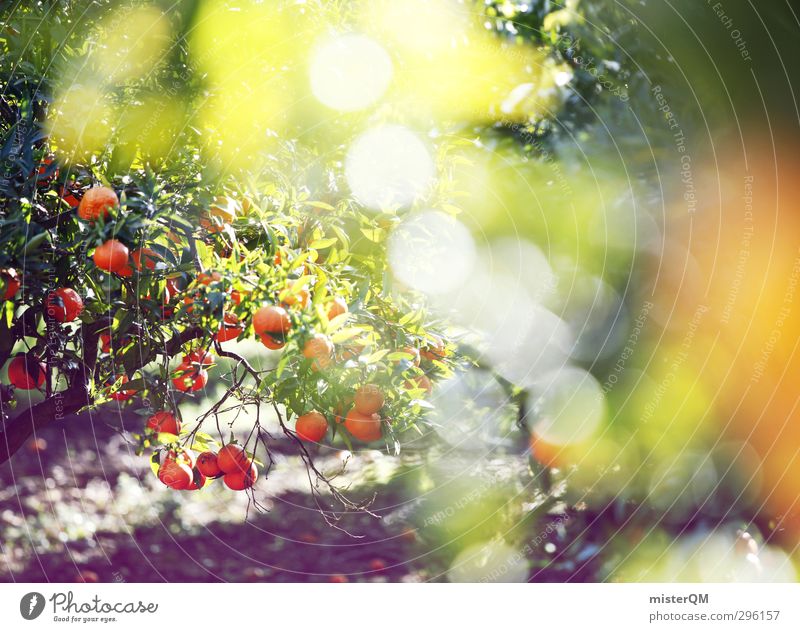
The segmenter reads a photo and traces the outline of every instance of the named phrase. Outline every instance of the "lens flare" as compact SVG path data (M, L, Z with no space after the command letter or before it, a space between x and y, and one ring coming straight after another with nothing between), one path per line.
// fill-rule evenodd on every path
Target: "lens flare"
M471 546L461 552L454 560L447 575L450 581L456 583L464 582L515 583L526 582L528 575L528 563L523 554L504 543L492 541Z
M383 47L369 37L358 34L347 34L328 41L319 46L313 54L310 66L310 81L313 94L322 103L330 108L342 111L353 111L365 108L376 102L384 93L390 84L393 72L391 59Z
M482 450L487 447L509 443L507 436L513 425L515 412L510 396L489 372L471 369L447 378L439 384L430 400L434 407L429 416L429 420L434 426L436 433L449 444L463 450Z
M582 442L592 437L606 420L606 402L601 386L590 373L575 367L565 367L542 376L533 387L536 397L533 408L534 419L533 430L535 434L549 444L558 445L565 445Z
M377 210L395 207L406 207L427 192L435 177L435 168L433 160L423 141L414 133L399 125L386 125L366 131L354 141L347 154L345 169L346 178L353 194L359 202L368 207Z
M426 211L412 216L400 224L391 235L388 248L390 265L395 276L408 286L430 295L451 291L463 285L469 277L475 262L475 247L470 233L458 220L438 211Z

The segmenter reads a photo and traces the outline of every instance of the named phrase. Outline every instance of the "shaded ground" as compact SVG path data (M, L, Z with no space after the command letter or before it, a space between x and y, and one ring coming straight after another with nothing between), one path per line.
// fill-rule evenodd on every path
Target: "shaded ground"
M346 514L338 525L359 538L329 526L314 506L303 466L289 461L280 464L260 486L272 496L257 496L270 510L262 513L250 507L246 495L232 492L219 485L190 494L165 490L150 472L146 459L133 454L124 436L96 416L71 420L33 441L0 470L0 543L0 581L74 581L83 576L91 581L424 581L435 556L425 555L423 565L417 536L408 524L390 514L383 521L363 513ZM384 509L402 501L393 489L376 487Z

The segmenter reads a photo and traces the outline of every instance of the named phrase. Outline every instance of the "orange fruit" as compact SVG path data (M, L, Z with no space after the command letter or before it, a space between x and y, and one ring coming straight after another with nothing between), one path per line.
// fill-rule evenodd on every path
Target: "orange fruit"
M350 410L345 419L345 426L353 437L365 443L378 440L382 437L381 418L376 414L365 415L359 412L354 408Z
M223 322L218 331L215 337L218 342L224 342L238 338L243 333L245 328L240 324L240 320L234 313L226 312L223 318Z
M21 285L19 278L15 269L11 268L0 270L0 276L2 279L5 289L3 296L3 300L8 300L14 297L18 291Z
M336 317L340 315L348 312L348 305L343 299L339 298L335 298L328 306L327 316L329 320L333 320Z
M183 356L183 360L182 364L194 364L205 368L213 365L215 361L214 355L203 349L197 349Z
M70 288L60 288L48 294L45 306L47 315L58 322L69 322L75 319L80 314L83 309L83 304L81 298L76 291Z
M217 457L217 464L221 471L225 473L242 472L247 472L252 464L252 460L241 446L234 444L228 444L219 450Z
M408 360L417 368L420 364L420 353L418 349L413 347L404 347L399 351L411 356Z
M383 407L384 401L384 397L380 388L373 384L367 384L360 387L356 392L354 399L354 407L360 414L370 415L378 412Z
M289 306L296 306L301 309L305 309L308 305L310 300L310 293L308 288L305 284L301 289L295 289L296 284L296 280L288 286L280 295L283 304Z
M163 258L157 253L149 248L140 248L131 253L130 257L134 267L138 271L142 271L143 267L148 270L155 270L157 262Z
M107 381L106 385L110 388L119 380L120 384L115 391L108 394L110 398L117 401L126 401L135 396L136 391L131 389L124 389L123 386L130 380L126 375L118 376L114 375Z
M119 241L114 239L110 239L96 248L93 257L95 265L100 269L108 272L117 273L123 271L128 267L129 251L127 247Z
M175 376L172 380L173 384L177 390L184 392L192 392L200 390L204 388L208 380L208 375L207 371L201 368L194 367L192 364L184 362L176 368Z
M197 490L202 488L206 483L206 476L202 473L196 468L192 468L192 479L189 484L185 489L186 491Z
M236 491L242 491L252 487L258 478L258 471L255 464L251 463L249 467L246 471L237 471L226 473L223 478L224 484L229 488Z
M197 458L197 464L196 466L199 472L205 476L213 478L218 476L223 472L219 467L217 454L212 451L207 451L200 454Z
M291 322L288 313L283 307L273 306L266 306L257 310L253 316L253 328L257 335L268 334L277 338L283 338L291 327Z
M312 369L317 371L328 368L332 362L333 358L334 346L328 337L322 334L315 334L311 338L306 341L303 350L304 357L312 360Z
M441 338L437 336L432 336L433 342L429 343L426 348L425 348L420 351L420 355L427 360L440 360L444 358L446 354L446 348Z
M295 429L297 436L303 440L311 442L318 442L323 439L327 432L328 428L328 423L325 416L318 412L314 411L300 416L296 421Z
M46 375L46 365L33 357L23 354L19 354L12 359L8 367L8 377L11 384L16 388L22 390L29 390L40 388L44 383Z
M146 423L146 428L154 430L157 433L169 433L177 436L180 433L181 425L179 420L169 411L159 411L149 417Z
M432 391L432 384L430 379L424 375L409 378L406 382L406 388L410 390L417 389L424 389L429 395Z
M193 472L189 465L173 460L168 460L159 466L158 477L163 484L172 489L181 490L187 489L191 484L193 480Z
M282 341L275 338L269 334L262 334L259 336L261 341L268 349L275 350L279 350L285 346L285 342Z
M78 216L82 219L89 221L95 221L102 216L105 219L109 217L112 210L118 207L119 201L115 192L110 188L103 186L99 186L89 189L83 196L78 207Z

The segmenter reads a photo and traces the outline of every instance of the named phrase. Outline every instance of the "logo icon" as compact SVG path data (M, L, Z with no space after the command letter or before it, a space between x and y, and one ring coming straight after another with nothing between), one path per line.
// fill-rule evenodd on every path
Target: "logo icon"
M20 603L20 612L23 618L27 620L31 620L35 619L42 614L45 606L45 597L40 593L34 591L23 596Z

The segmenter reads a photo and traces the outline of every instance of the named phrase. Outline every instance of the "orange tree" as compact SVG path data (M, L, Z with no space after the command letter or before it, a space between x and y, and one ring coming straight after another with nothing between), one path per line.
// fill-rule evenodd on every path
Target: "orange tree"
M140 449L151 455L154 470L165 485L177 489L197 489L220 477L230 489L248 490L270 465L270 437L260 417L264 404L271 406L281 428L315 476L329 482L314 465L308 445L329 439L351 448L354 441L399 449L407 432L416 433L432 382L452 370L451 348L418 308L392 296L385 288L386 259L374 245L353 244L353 236L368 235L374 221L346 200L314 200L307 188L289 183L283 174L294 169L300 157L290 142L279 146L258 181L243 186L234 177L208 173L189 134L184 146L162 162L138 156L120 166L111 144L106 150L66 161L58 158L46 127L48 97L46 80L15 86L6 76L3 96L0 207L0 293L3 301L0 322L0 364L8 366L8 380L2 387L3 430L0 434L0 463L8 460L33 433L74 413L107 405L138 406L143 415ZM226 359L225 390L196 420L182 417L181 404L206 393L210 366ZM263 369L235 349L235 340L254 338L280 356L275 364ZM219 421L220 412L237 405L251 421L249 432L235 437ZM256 452L266 455L266 466L254 461Z
M220 184L199 184L191 160L159 172L145 166L114 175L103 163L62 165L48 153L47 139L35 132L24 146L7 143L19 127L7 125L3 163L5 175L0 232L3 306L0 328L0 361L9 363L9 383L3 386L4 431L0 434L0 460L6 461L32 433L70 414L110 403L145 402L141 448L151 450L161 481L177 489L194 489L221 475L234 490L250 487L257 476L251 460L260 443L269 455L270 439L259 417L264 402L272 406L282 429L313 469L306 444L337 438L350 447L353 442L397 445L418 422L431 381L449 371L447 350L418 313L388 296L382 287L385 259L353 254L347 227L360 219L344 205L338 210L301 192L293 198L250 192ZM221 356L233 362L224 394L195 421L181 418L181 402L204 395L209 369ZM252 336L281 355L276 365L262 370L230 347L233 341ZM220 410L234 402L252 417L250 433L234 438L214 420ZM244 450L241 460L216 458L215 451L224 443L223 454ZM41 390L45 398L26 408L29 390ZM194 452L210 453L195 463Z

